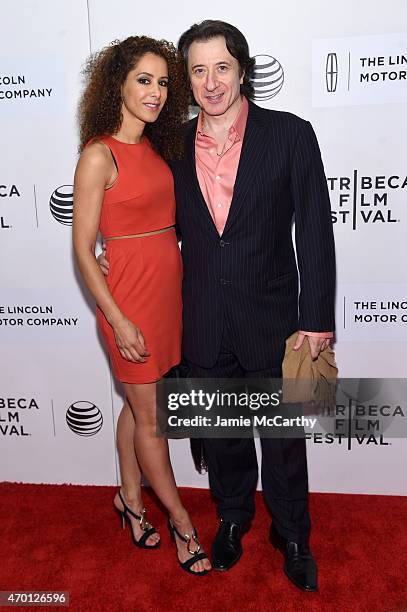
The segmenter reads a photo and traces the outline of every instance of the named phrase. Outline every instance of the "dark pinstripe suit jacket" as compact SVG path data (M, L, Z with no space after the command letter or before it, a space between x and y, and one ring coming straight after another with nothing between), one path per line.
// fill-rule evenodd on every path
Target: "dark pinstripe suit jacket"
M319 331L334 331L335 255L329 196L318 144L310 123L290 113L265 110L249 102L249 113L230 211L223 234L219 236L199 187L195 165L195 139L197 118L186 125L186 158L172 164L177 206L177 224L181 237L184 268L183 293L184 314L183 353L188 360L205 367L214 365L220 348L225 314L231 330L235 353L243 367L250 370L260 370L280 365L284 354L284 341L294 330ZM292 223L295 219L295 239L298 262L298 270L292 241ZM302 291L298 297L298 272Z

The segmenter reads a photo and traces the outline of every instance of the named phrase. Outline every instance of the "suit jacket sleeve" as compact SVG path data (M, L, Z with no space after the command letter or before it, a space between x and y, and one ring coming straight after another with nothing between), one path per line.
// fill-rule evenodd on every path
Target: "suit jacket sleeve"
M305 121L301 121L298 131L292 159L291 178L291 190L295 211L295 236L300 282L299 311L299 329L317 332L335 331L334 309L336 276L335 263L335 251L329 195L323 165L317 140L311 124Z

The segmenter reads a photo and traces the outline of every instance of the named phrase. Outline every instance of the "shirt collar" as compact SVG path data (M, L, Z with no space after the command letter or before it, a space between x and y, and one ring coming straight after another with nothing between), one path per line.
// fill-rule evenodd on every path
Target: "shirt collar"
M238 114L233 123L229 129L229 134L232 136L235 132L238 139L243 140L244 135L247 122L249 107L248 101L245 96L242 96L242 103ZM203 114L202 109L198 116L197 130L197 134L202 136L206 136L202 126Z

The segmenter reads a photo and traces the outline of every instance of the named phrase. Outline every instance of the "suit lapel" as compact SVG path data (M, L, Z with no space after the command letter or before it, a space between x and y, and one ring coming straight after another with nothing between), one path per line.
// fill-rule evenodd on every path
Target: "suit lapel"
M236 220L239 212L245 200L247 194L256 176L256 170L260 164L265 152L268 141L266 131L262 129L261 114L262 109L249 102L249 112L242 147L230 210L223 233L225 234L230 228Z
M249 102L249 111L236 178L231 205L223 234L233 225L244 202L247 194L256 176L256 170L260 164L265 152L268 142L267 132L262 126L262 109ZM205 219L207 228L218 237L219 235L200 188L196 170L195 149L195 142L197 123L196 117L187 128L186 141L186 160L187 166L186 179L195 197L193 198Z
M193 201L196 201L205 219L207 227L211 230L211 233L215 232L216 236L219 237L217 230L207 205L200 188L196 170L195 147L195 139L196 135L197 119L195 119L188 128L186 139L186 151L187 171L186 173L190 188L195 196Z

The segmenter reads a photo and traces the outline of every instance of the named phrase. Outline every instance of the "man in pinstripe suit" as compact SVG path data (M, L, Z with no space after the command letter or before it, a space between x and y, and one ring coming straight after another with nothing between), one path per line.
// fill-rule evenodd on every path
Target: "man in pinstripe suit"
M280 377L286 337L298 330L297 349L306 338L314 358L330 341L334 328L335 259L329 197L317 140L309 123L292 114L261 109L252 103L253 89L251 83L254 67L245 38L235 27L220 21L206 21L192 27L180 37L179 48L185 59L190 85L196 102L201 108L200 115L186 125L186 158L173 164L177 206L177 222L182 241L184 321L183 354L191 378ZM270 535L273 544L285 557L285 573L297 587L310 592L317 590L317 568L308 545L310 527L305 443L303 439L280 439L262 438L262 487L273 520ZM213 545L213 567L219 570L228 570L242 556L241 535L253 516L258 467L253 439L206 439L205 444L211 490L217 500L220 526ZM298 264L297 268L291 234L293 216ZM298 296L298 271L302 290Z

